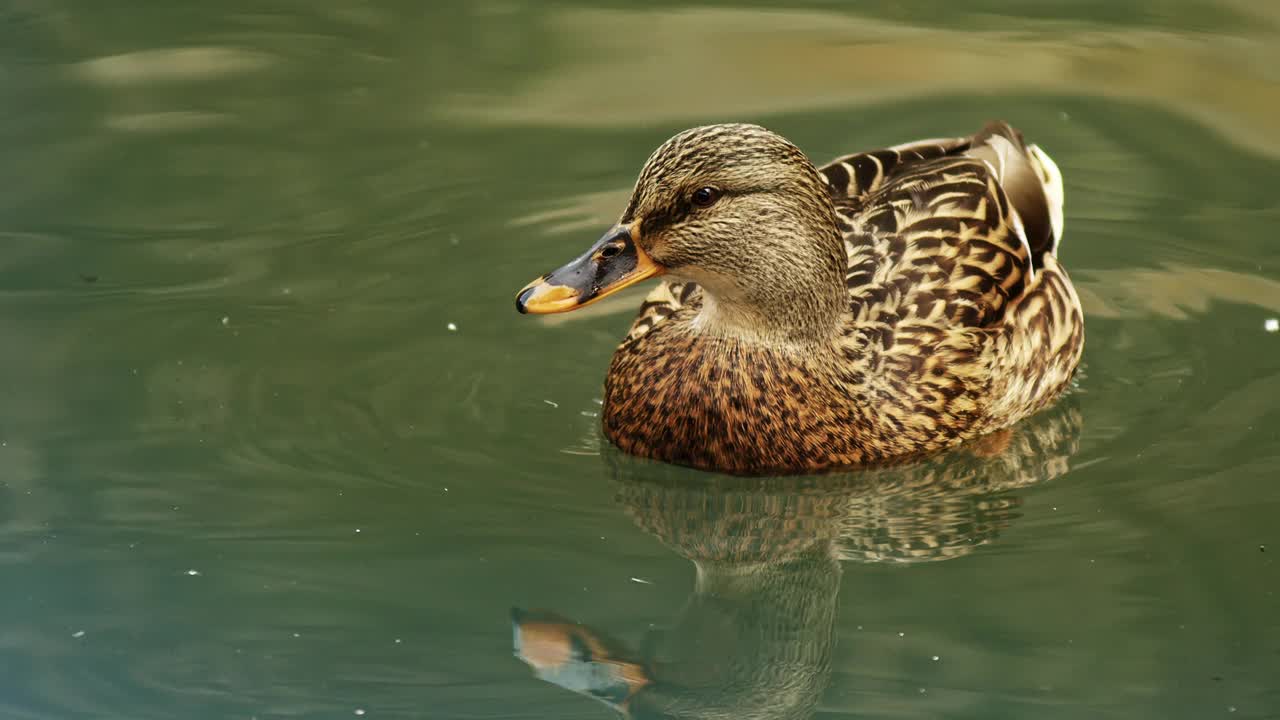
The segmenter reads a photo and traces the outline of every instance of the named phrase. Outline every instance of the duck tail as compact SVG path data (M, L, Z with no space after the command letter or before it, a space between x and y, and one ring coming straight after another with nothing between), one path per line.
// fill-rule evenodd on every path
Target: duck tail
M1029 159L1041 177L1044 190L1048 203L1052 237L1051 252L1056 256L1063 234L1064 224L1064 185L1061 172L1052 158L1035 144L1027 146Z
M997 179L1022 221L1035 265L1040 266L1039 257L1046 252L1056 254L1063 230L1063 208L1064 194L1062 176L1057 166L1047 154L1037 146L1026 144L1020 132L1000 120L988 123L973 139L968 155L983 160L994 169Z

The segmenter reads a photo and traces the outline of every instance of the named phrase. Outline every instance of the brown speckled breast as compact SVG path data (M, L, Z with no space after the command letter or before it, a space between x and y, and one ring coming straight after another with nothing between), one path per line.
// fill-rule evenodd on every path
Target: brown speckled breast
M687 326L687 318L676 316L658 325L639 342L623 343L614 356L606 384L603 417L604 434L625 452L678 464L730 472L761 472L808 466L821 467L862 462L864 452L839 441L816 411L820 407L832 411L835 389L821 382L822 372L793 358L719 338L699 338ZM845 421L851 425L866 425L866 419L853 403L845 403Z
M967 413L965 418L924 412L916 392L902 393L903 385L913 390L924 385L858 372L859 365L845 360L839 345L799 355L722 338L700 336L689 326L697 308L686 307L639 339L623 343L614 356L605 387L603 426L606 436L626 453L692 467L741 474L772 474L812 472L882 463L943 449L982 432L984 425ZM972 407L979 389L959 385L949 400Z

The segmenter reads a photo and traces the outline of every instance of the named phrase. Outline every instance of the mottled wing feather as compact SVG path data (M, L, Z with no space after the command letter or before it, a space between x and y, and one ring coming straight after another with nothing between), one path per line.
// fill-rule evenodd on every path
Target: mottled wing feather
M1084 341L1084 324L1080 301L1064 269L1053 254L1047 253L1042 258L1044 265L1037 274L1036 281L1024 294L1012 302L1005 314L1005 321L989 338L989 367L986 371L992 379L989 413L997 417L1021 417L1047 405L1067 386L1081 358Z
M822 168L831 188L848 255L846 285L854 320L847 328L842 348L852 369L844 379L851 389L878 407L879 417L907 447L923 444L946 428L967 428L969 432L988 432L1049 402L1066 383L1077 364L1083 340L1079 303L1053 253L1061 232L1061 190L1055 196L1048 183L1061 178L1045 154L1025 148L1015 130L995 122L971 139L925 142L843 158Z
M999 321L1009 298L1019 294L1032 272L1030 253L1004 192L987 163L962 155L946 155L899 165L893 173L877 180L869 193L836 203L849 259L846 284L857 322L897 324L908 319L926 320L934 324L967 327L986 327Z
M918 141L876 151L857 153L837 158L820 169L828 184L833 197L846 200L864 199L881 187L885 180L894 176L902 167L917 162L962 152L970 146L970 138L954 138Z

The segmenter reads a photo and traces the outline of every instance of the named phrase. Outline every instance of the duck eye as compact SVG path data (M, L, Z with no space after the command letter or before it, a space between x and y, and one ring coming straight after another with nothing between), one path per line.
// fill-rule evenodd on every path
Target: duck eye
M720 195L719 191L710 186L697 189L692 195L692 201L694 205L701 207L707 207L713 204L718 199Z
M623 249L620 245L607 245L601 249L599 253L601 258L606 259L614 257L620 254Z

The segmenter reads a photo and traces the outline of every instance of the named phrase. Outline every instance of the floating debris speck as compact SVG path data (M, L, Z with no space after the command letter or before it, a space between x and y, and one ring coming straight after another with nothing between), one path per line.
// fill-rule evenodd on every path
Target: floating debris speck
M1271 333L1280 332L1280 318L1267 318L1264 322L1264 328L1266 331Z
M81 638L85 636L86 632L82 630L81 630L72 634L73 639L74 638Z
M635 583L644 584L648 585L649 584L653 584L652 582L638 577L631 577L630 580Z
M201 574L198 570L194 569L190 569L185 572L189 576L198 576Z
M230 320L229 316L223 316L221 319L221 323L224 327L225 326L229 325Z
M451 322L447 324L447 329L452 332L456 332L458 330L458 326L455 323Z
M544 398L543 402L548 405L554 408L558 408L559 407L558 403L554 402L550 400L545 400Z

